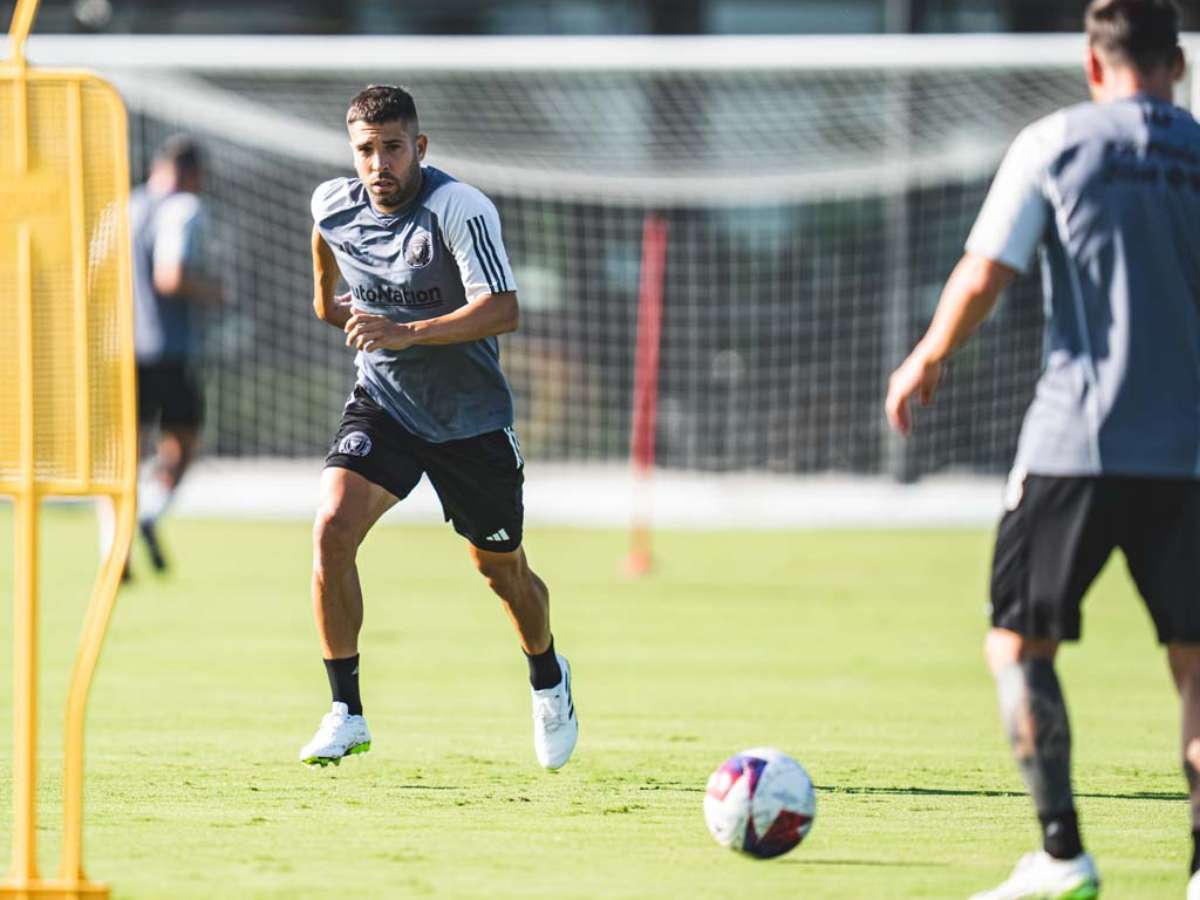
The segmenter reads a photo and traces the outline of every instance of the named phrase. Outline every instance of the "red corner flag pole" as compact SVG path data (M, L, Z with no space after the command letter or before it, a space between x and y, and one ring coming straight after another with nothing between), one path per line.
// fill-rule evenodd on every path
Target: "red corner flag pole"
M651 480L654 465L663 298L668 229L666 219L651 212L644 220L634 381L633 412L631 430L631 460L634 483L630 551L624 565L626 573L635 576L647 573L652 565L650 526L652 514Z

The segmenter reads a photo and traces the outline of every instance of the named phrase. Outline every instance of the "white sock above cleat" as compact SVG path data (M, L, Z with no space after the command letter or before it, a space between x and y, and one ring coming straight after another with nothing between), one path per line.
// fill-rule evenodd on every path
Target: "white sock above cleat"
M1017 864L1008 880L993 890L974 895L970 900L1092 900L1099 896L1100 882L1098 872L1090 855L1083 854L1068 860L1058 860L1042 850L1024 855Z
M371 745L371 738L365 719L362 715L350 715L346 703L333 702L330 712L323 717L319 728L310 741L301 748L299 756L301 762L309 765L324 766L331 764L338 765L344 756L368 752Z
M578 736L578 723L573 702L570 667L566 659L556 653L556 658L563 675L559 684L551 688L532 691L535 754L540 764L547 769L558 769L568 761L576 744Z

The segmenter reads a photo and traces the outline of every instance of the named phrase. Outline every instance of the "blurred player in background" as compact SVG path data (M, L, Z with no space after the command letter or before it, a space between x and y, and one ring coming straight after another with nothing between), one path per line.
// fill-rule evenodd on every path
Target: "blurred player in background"
M1067 710L1054 665L1059 643L1080 638L1082 597L1114 549L1120 547L1162 642L1182 701L1183 764L1190 788L1193 838L1189 900L1200 900L1200 591L1200 124L1171 100L1184 69L1177 10L1169 0L1094 0L1086 11L1086 71L1094 102L1062 110L1024 129L1006 156L926 335L891 379L886 405L890 423L902 434L910 433L910 399L931 403L947 359L980 325L1015 274L1025 270L1040 243L1048 312L1045 367L1025 419L996 542L991 584L992 624L985 647L1015 757L1035 803L1044 834L1044 850L1024 856L1008 881L979 900L1095 897L1100 877L1081 840L1070 775L1071 741Z
M523 546L523 461L514 431L511 393L499 365L498 335L518 327L517 294L495 207L481 192L422 162L427 145L411 95L397 87L370 86L352 100L346 117L357 177L333 179L319 186L313 196L314 307L319 318L345 332L347 345L356 348L358 376L321 477L322 500L314 528L313 604L334 704L311 741L300 750L303 763L324 765L370 747L360 696L358 641L364 604L355 561L358 547L376 521L428 475L455 530L468 540L472 562L504 604L528 660L533 706L535 754L543 767L557 769L571 756L578 734L568 662L556 653L550 628L548 589L528 565ZM351 294L335 296L339 273Z
M206 273L207 220L199 194L204 174L202 153L196 143L184 135L168 139L156 154L147 182L133 190L129 204L132 239L135 341L138 390L139 443L145 456L155 448L141 482L138 506L139 528L154 568L161 572L168 566L156 527L195 455L204 413L204 400L197 366L200 341L199 316L202 309L221 303L220 284Z

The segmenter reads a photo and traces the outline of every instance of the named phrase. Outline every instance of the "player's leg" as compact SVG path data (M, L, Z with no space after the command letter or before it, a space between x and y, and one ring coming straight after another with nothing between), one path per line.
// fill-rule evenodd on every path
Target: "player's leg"
M165 424L158 443L152 469L141 490L138 513L139 530L147 548L153 568L160 572L167 570L168 562L157 530L161 519L170 505L186 470L194 460L199 440L198 432L192 428L175 426L168 428Z
M548 586L531 570L523 546L523 461L515 435L509 428L464 440L426 446L423 463L443 505L446 517L469 542L472 561L499 599L515 630L528 663L533 708L535 753L542 766L555 770L567 762L577 741L578 723L573 701L570 665L556 650L550 626Z
M139 530L149 553L152 565L157 571L165 571L168 564L157 529L160 521L170 505L183 478L196 456L204 411L203 395L198 378L181 363L158 365L154 375L160 400L161 432L148 476L143 482L139 496L138 513Z
M1180 697L1182 765L1190 793L1190 819L1193 847L1189 867L1188 900L1200 900L1200 605L1195 600L1200 577L1200 482L1145 479L1128 480L1136 502L1129 533L1123 544L1128 567L1149 610L1160 643L1166 645L1169 666Z
M1190 794L1190 818L1193 846L1189 867L1188 900L1200 900L1200 644L1173 643L1168 645L1168 658L1171 670L1181 700L1181 725L1182 763Z
M1043 850L1024 856L1008 880L994 890L976 895L978 900L1018 900L1025 897L1088 898L1098 895L1099 878L1092 860L1084 851L1071 783L1071 737L1067 707L1054 665L1059 642L1081 636L1081 600L1113 548L1108 499L1099 479L1024 478L1020 495L999 526L992 576L992 625L985 642L985 655L996 682L1000 711L1015 759L1032 798L1043 831Z
M321 474L321 503L314 522L312 592L314 614L324 659L329 660L356 657L358 637L363 619L362 592L356 562L358 549L369 530L385 512L398 502L398 497L354 471L336 467L326 467ZM355 700L351 708L360 706Z
M985 655L996 684L1001 715L1013 754L1034 804L1043 828L1046 852L1057 859L1072 859L1083 852L1071 783L1071 735L1066 704L1055 667L1058 641L1027 638L1013 631L995 628L989 632L985 642Z
M193 425L165 425L157 449L156 460L157 480L168 493L174 493L195 458L199 442L199 433Z
M139 460L143 460L153 452L153 446L162 412L163 401L161 380L158 376L158 366L139 363L136 370L137 440L137 451ZM115 510L110 499L99 498L97 502L100 554L101 560L108 557L115 539L116 523ZM124 561L122 580L127 581L133 576L129 558ZM139 505L143 501L139 495Z
M343 756L370 750L370 736L363 713L359 685L359 658L357 642L363 619L363 597L356 564L357 550L371 527L398 500L393 494L354 471L328 466L321 475L321 504L314 522L313 544L312 603L324 663L332 696L332 705L313 738L301 749L300 760L310 765L336 764Z
M422 474L416 459L406 449L400 427L357 387L343 412L342 421L321 477L321 500L313 528L312 605L333 703L316 734L301 750L300 759L309 764L337 763L343 755L368 751L371 738L364 719L359 684L360 659L357 642L363 619L363 596L357 568L357 552L365 536L383 514L411 491Z
M530 567L523 547L510 552L487 551L471 544L470 553L475 566L499 599L516 632L529 666L533 710L535 754L543 767L557 770L569 760L578 738L578 722L574 707L569 662L556 651L550 628L548 588Z
M493 552L469 544L470 556L476 568L496 595L500 598L503 608L513 625L524 652L532 658L546 655L552 643L549 621L549 591L545 584L530 567L523 547L507 553ZM552 678L548 684L534 686L550 686L558 681L557 666L550 671Z

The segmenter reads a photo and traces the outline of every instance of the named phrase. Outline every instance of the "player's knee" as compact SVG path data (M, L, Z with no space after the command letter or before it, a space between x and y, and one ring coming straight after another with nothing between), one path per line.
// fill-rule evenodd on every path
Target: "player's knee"
M512 596L518 589L524 574L525 567L523 561L518 553L509 554L477 553L473 554L476 567L491 589L502 597Z
M1005 630L992 628L985 637L983 651L990 671L994 674L999 672L1008 665L1018 661L1020 657L1020 649L1021 641L1020 636Z
M1180 692L1186 696L1190 693L1200 701L1200 651L1200 646L1189 644L1169 644L1167 649L1170 668Z
M360 530L349 517L335 509L322 509L317 516L313 528L314 563L321 568L339 568L353 563L361 539Z
M1050 639L1031 638L1003 628L992 628L986 635L984 645L984 654L990 669L994 675L1010 664L1018 663L1030 659L1045 659L1053 662L1057 653L1058 642Z

